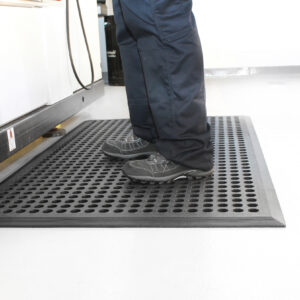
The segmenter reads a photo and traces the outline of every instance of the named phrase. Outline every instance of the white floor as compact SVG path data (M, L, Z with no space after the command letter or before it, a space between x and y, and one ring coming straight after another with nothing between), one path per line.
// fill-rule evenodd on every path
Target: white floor
M195 299L211 300L225 299L236 300L295 300L300 299L300 186L299 182L300 152L300 105L300 75L275 75L257 75L252 77L207 79L207 102L209 115L251 115L287 222L287 228L279 229L107 229L0 229L0 300L107 300L143 300L183 300ZM124 87L106 87L105 96L86 109L81 115L92 119L99 118L123 118L128 117Z

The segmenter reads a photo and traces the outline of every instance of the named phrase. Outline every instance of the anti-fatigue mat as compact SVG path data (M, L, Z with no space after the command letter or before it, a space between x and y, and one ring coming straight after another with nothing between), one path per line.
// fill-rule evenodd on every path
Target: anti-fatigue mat
M106 157L101 151L101 145L107 139L121 139L126 137L130 130L130 122L126 120L93 120L84 122L1 184L0 185L0 226L9 227L231 227L264 226L280 227L285 225L282 214L255 132L248 117L209 117L212 130L212 141L214 145L214 155L215 171L213 176L200 180L180 179L172 183L158 184L149 184L133 183L122 174L121 169L124 161Z

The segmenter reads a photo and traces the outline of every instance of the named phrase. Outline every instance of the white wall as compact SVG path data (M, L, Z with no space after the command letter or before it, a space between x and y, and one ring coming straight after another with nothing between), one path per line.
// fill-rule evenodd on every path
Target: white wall
M216 68L258 66L275 66L300 65L300 40L299 36L300 20L299 16L300 8L300 0L241 0L193 0L193 9L197 22L203 48L206 68Z
M193 0L193 9L197 22L204 53L205 63L205 68L223 68L269 66L281 66L300 65L300 40L298 32L300 27L300 20L299 16L300 8L300 0L294 0ZM107 0L107 11L112 14L112 0Z
M41 8L8 7L0 6L0 34L1 38L0 57L0 85L1 89L0 108L0 125L10 121L45 104L52 104L70 95L80 88L72 72L67 49L65 19L65 1L53 6ZM81 4L84 21L94 63L95 75L95 80L101 79L100 54L97 9L96 0L81 0ZM71 36L73 53L76 67L84 84L88 84L91 80L89 63L79 23L78 15L75 9L75 1L71 1Z

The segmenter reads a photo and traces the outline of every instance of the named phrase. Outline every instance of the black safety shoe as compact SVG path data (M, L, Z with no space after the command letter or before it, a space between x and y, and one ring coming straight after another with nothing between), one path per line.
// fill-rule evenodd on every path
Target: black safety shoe
M133 132L125 139L123 140L108 140L102 145L102 150L106 155L119 158L125 159L129 159L148 156L156 152L155 144L153 144L136 136L135 136Z
M206 171L197 169L193 169L180 165L168 160L158 153L154 153L148 159L129 161L124 165L122 170L125 175L134 181L149 182L160 182L158 183L169 182L175 180L182 177L190 177L194 179L199 179L210 175L213 173L213 169Z

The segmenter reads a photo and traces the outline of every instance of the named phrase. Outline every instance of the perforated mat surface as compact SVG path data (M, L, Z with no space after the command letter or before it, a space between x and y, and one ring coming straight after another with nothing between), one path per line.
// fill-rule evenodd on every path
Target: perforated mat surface
M214 145L214 156L215 170L214 175L203 180L193 180L181 179L171 183L161 184L149 184L133 183L122 174L121 169L123 161L106 157L101 151L101 145L108 138L119 139L127 137L131 127L129 120L93 120L84 122L1 184L0 185L0 226L24 227L195 227L284 226L283 216L256 136L249 117L209 117L212 130L212 141Z

